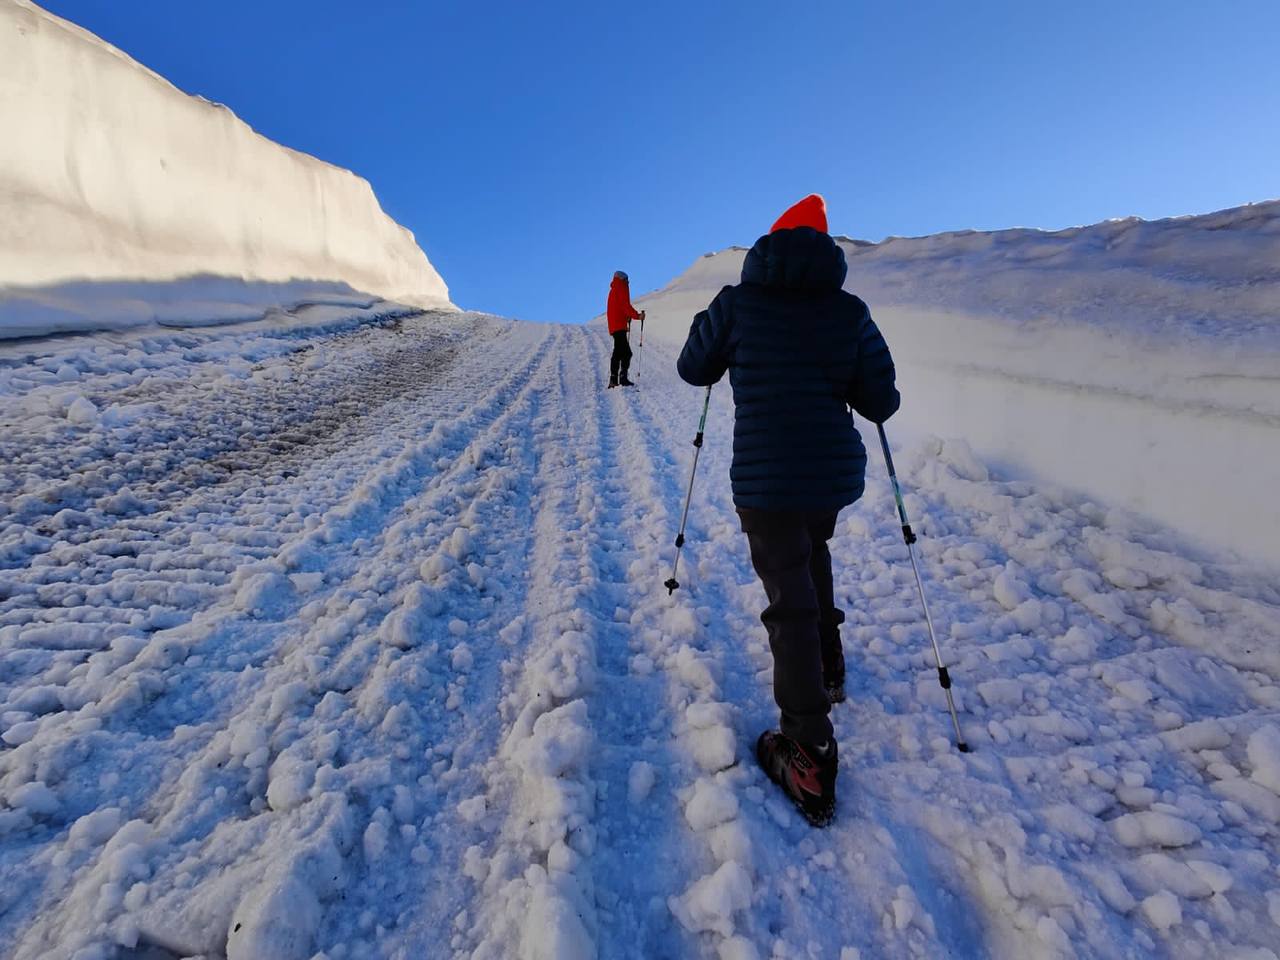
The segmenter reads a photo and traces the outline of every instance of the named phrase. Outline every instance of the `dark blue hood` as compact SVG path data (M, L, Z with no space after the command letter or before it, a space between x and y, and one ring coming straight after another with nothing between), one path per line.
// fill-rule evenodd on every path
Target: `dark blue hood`
M761 237L746 255L742 271L742 282L771 288L811 294L831 293L842 288L847 272L847 265L843 251L828 234L806 227L778 230Z

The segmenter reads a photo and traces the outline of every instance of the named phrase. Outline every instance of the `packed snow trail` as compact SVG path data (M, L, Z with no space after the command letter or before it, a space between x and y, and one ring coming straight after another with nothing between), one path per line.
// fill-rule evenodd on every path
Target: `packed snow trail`
M1260 572L1188 555L1173 534L1056 490L991 479L961 440L905 442L897 459L919 541L922 568L973 755L956 754L882 465L873 450L865 499L844 512L832 545L849 671L849 700L832 713L843 754L835 823L812 830L753 764L754 737L776 720L758 587L726 482L733 412L727 384L714 389L677 593L665 591L702 393L677 381L671 346L651 340L638 388L605 390L609 341L598 328L539 326L468 314L408 314L359 323L327 318L286 332L252 326L145 336L33 341L0 349L0 956L89 958L640 957L1272 957L1280 930L1280 590Z

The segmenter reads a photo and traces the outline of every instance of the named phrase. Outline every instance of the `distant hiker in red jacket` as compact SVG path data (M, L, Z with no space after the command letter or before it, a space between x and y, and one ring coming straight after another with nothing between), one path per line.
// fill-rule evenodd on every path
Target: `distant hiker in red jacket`
M607 303L607 314L608 330L614 341L614 346L611 358L609 387L634 385L627 376L632 353L628 340L629 321L645 319L645 311L637 311L631 303L629 293L629 278L624 271L616 271L612 280Z

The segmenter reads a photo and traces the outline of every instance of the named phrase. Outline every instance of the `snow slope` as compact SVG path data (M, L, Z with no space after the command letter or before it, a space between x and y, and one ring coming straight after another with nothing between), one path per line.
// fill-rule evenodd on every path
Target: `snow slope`
M341 284L378 298L426 307L448 307L448 289L408 231L386 216L365 179L260 137L227 108L184 93L102 40L24 0L0 0L0 255L0 337L47 331L121 326L123 313L78 308L58 291L36 290L69 281L168 281L197 275L276 283L307 281ZM193 299L186 315L219 317L226 302ZM58 310L36 310L31 301L61 297ZM263 304L289 299L287 292L263 298Z
M759 589L729 500L730 395L713 393L678 593L665 593L700 393L674 378L674 345L647 341L634 390L603 389L609 343L601 331L449 313L343 317L332 310L306 326L193 328L104 343L62 339L30 342L0 356L0 953L0 957L93 960L194 957L351 960L364 957L585 958L1243 958L1276 960L1280 917L1280 590L1260 570L1187 559L1169 530L1050 487L996 480L963 441L921 441L898 451L932 606L974 754L954 753L884 473L873 461L866 498L843 514L834 543L851 697L833 713L842 753L837 821L825 832L805 826L750 760L755 735L775 718Z
M1217 549L1232 550L1280 568L1280 346L1280 202L1267 202L1206 215L1148 222L1133 218L1055 232L1019 229L989 233L969 232L869 243L842 239L850 267L846 288L867 300L895 355L905 400L894 429L966 439L987 462L1005 474L1058 484L1147 515ZM738 282L744 249L732 249L702 258L666 288L636 301L648 311L647 334L682 342L692 318L726 284Z

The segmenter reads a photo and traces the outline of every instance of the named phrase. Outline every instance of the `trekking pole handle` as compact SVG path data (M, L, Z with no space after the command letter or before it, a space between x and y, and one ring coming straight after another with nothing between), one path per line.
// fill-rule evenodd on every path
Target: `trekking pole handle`
M710 384L706 390L703 407L696 435L693 441L693 445L698 448L702 448L705 429L705 425L708 412L709 400L712 388Z

